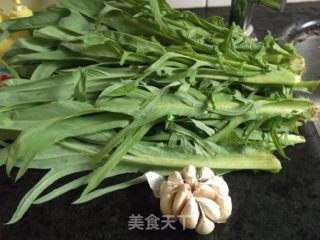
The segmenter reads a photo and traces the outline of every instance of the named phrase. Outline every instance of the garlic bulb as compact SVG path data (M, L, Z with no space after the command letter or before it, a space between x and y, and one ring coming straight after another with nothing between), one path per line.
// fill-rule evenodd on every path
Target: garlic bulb
M209 234L215 229L215 223L221 223L226 221L231 214L232 208L232 203L229 194L229 189L227 184L222 177L216 176L210 168L205 167L201 168L198 175L195 167L190 165L184 168L181 174L176 171L171 174L166 181L162 182L160 189L160 208L163 214L174 216L182 224L184 228L191 229L195 229L200 234Z

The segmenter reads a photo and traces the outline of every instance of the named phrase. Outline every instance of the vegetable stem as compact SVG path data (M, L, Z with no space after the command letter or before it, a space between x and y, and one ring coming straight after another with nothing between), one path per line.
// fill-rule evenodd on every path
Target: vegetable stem
M130 164L149 165L160 167L169 167L175 169L179 169L185 166L190 164L200 168L201 167L208 167L214 169L223 169L242 170L246 169L257 170L263 170L273 172L275 173L281 171L281 165L279 161L276 157L271 154L260 152L255 152L247 155L241 154L219 155L209 158L204 157L197 160L184 160L176 158L164 159L160 156L154 156L142 155L138 157L128 155L124 156L123 161Z

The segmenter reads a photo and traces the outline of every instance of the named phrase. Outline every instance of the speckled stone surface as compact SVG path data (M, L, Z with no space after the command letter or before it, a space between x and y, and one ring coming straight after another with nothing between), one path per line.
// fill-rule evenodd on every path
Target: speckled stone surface
M154 199L146 183L107 195L83 205L74 205L70 204L81 191L76 190L45 204L33 206L21 221L16 224L8 226L0 225L0 240L105 240L110 239L114 240L149 239L156 240L165 239L204 240L208 239L223 240L314 240L320 239L320 140L312 124L308 124L301 130L307 140L306 144L296 146L287 150L290 161L282 160L283 169L279 174L257 173L246 171L233 173L225 177L230 187L230 193L234 203L233 215L227 223L218 225L214 233L207 236L200 236L189 230L183 231L179 225L175 224L176 230L136 230L128 231L128 224L129 216L133 214L148 217L151 213L161 218L158 199ZM278 36L282 35L289 26L296 23L320 18L320 2L288 5L285 12L281 14L265 8L256 8L253 22L257 36L262 37L268 29ZM15 185L12 180L6 177L4 169L0 167L0 222L4 222L9 219L19 201L27 190L40 179L44 172L40 171L30 171ZM221 9L199 10L202 16L217 15L228 17L228 8Z

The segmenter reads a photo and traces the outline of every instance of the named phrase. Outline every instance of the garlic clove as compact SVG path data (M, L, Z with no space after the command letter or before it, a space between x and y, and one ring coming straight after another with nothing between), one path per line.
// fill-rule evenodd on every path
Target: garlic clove
M195 188L194 195L197 197L204 197L210 199L214 201L217 195L215 189L211 187L212 186L205 184L200 184L202 183L198 184L197 184Z
M176 191L176 186L169 184L167 183L169 182L163 182L160 187L160 208L161 212L165 215L172 215L172 206L174 198Z
M215 176L213 171L210 168L206 167L202 167L200 170L199 178L199 182L202 182L203 183L207 181Z
M215 226L214 222L213 222L209 219L203 215L202 215L199 220L198 225L196 227L196 231L200 234L205 235L209 234L214 231Z
M190 185L186 184L184 184L177 192L174 198L172 208L172 212L175 216L179 215L186 204L188 200L192 195L191 192Z
M185 206L178 217L179 218L179 222L183 225L184 228L190 229L194 229L197 225L199 219L200 213L198 204L193 196L191 196L188 200Z
M216 176L212 179L214 180L209 182L211 183L207 183L212 187L213 187L218 195L222 195L226 196L229 195L229 188L227 184L223 178L218 176Z
M171 184L175 184L180 185L178 184L183 184L184 181L183 180L182 175L177 171L175 171L169 175L167 181Z
M221 217L220 206L214 201L210 199L203 197L198 197L196 199L200 205L201 210L202 208L203 215L204 215L211 220L215 222L219 221Z
M231 215L232 209L232 201L230 197L231 196L217 196L216 200L215 200L218 205L220 206L220 210L221 216L219 220L217 222L221 223L226 221L227 218Z
M172 191L173 186L170 185L166 182L168 181L165 181L161 183L160 188L160 197L165 193Z
M184 178L185 183L192 185L190 186L194 186L194 185L197 181L196 169L195 166L189 165L185 167L182 172L183 180Z
M160 199L160 209L164 216L165 215L173 215L172 210L172 208L173 196L169 194L164 194Z

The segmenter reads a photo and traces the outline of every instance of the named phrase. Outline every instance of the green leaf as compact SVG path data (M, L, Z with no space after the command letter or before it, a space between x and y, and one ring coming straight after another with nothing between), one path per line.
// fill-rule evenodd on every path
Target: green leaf
M35 13L33 17L23 18L23 20L11 20L7 22L1 23L0 24L0 29L4 29L10 32L15 32L23 30L31 30L47 26L48 25L53 25L57 23L61 18L67 15L68 15L68 10L60 8L50 7L45 12Z
M44 79L49 77L57 70L62 67L66 65L66 63L52 61L49 61L41 63L33 73L30 79L31 80L37 80Z
M66 51L58 50L54 51L52 51L37 53L23 54L19 54L8 59L8 62L11 64L16 63L20 63L26 61L46 61L50 60L61 61L72 61L70 60L77 61L85 61L96 62L99 60L95 57L93 57L81 56L78 52L78 54ZM81 49L77 50L82 51L85 49L79 50Z
M28 38L23 38L17 39L17 40L12 46L8 53L6 53L6 58L10 58L13 55L25 53L36 52L47 52L51 50L53 48L57 46L56 40L52 39L42 39L31 37Z
M127 188L134 185L139 184L146 181L145 177L143 176L141 176L122 183L117 184L107 187L97 190L93 191L90 193L82 196L77 200L73 203L75 204L78 204L87 202L94 199L111 192Z
M76 100L83 102L85 102L87 99L87 86L86 88L87 76L86 71L85 69L81 69L79 73L79 71L74 72L73 78L75 79L75 90L74 95Z
M71 32L78 34L84 34L88 33L89 30L93 29L93 23L90 23L87 18L77 11L72 11L71 9L70 13L71 12L69 16L64 17L59 21L58 26Z
M34 41L55 41L56 44L54 45L57 47L59 43L57 42L58 40L63 41L75 41L79 39L80 37L79 35L66 30L60 27L54 26L47 26L45 27L37 30L33 33L33 37L35 38L30 38Z
M279 125L280 123L281 125L281 121L278 119L276 119L273 124L272 126L271 133L272 138L273 142L279 153L283 158L288 159L288 158L285 153L281 144L280 141L279 137L277 133L277 129Z
M76 12L80 12L80 13L92 18L97 15L97 14L104 6L103 7L103 2L100 0L92 0L88 1L80 0L59 0L57 3L58 6L73 10Z
M41 204L49 201L60 196L61 195L70 191L78 188L88 183L88 182L90 175L89 173L88 175L80 177L69 182L61 186L42 196L32 203L35 204ZM132 173L136 172L135 167L117 166L112 172L109 177L111 177L122 174L132 172ZM111 186L109 186L109 190L111 188L115 191L123 188L117 188L118 184ZM113 191L109 191L107 192L111 192Z
M202 122L197 120L192 119L192 121L195 125L198 128L206 133L210 136L214 134L215 134L215 130L209 127Z
M163 21L163 17L164 17L162 12L161 11L162 9L160 7L160 2L162 2L162 0L150 0L150 7L153 14L153 16L155 20L155 22L159 25L162 30L166 29L166 26L164 22Z
M11 146L7 163L7 171L9 173L14 165L19 159L23 159L23 164L18 173L16 178L19 179L24 174L35 155L57 142L69 137L83 135L119 127L123 127L129 122L122 117L117 118L108 114L101 114L99 115L81 117L75 117L60 121L46 121L38 126L29 130L25 130ZM46 134L42 134L45 130Z
M63 177L64 177L73 173L79 172L87 169L81 165L78 166L72 166L67 168L57 169L52 169L30 190L28 192L23 198L20 202L15 212L10 220L7 224L11 224L15 223L23 217L23 216L37 198L43 191L55 182Z
M135 131L133 130L128 132L128 135L123 141L110 156L105 164L101 167L94 171L93 175L90 178L87 186L81 195L84 196L93 190L107 177L108 177L111 172L117 165L130 148L142 138L152 126L152 124L146 124ZM97 156L94 159L95 162L99 162L103 158L104 158L106 154L110 148L108 143L107 148L105 148L99 152Z
M117 97L118 97L126 95L136 87L137 83L137 82L129 80L125 81L123 81L120 83L114 84L109 87L105 88L103 91L99 96L97 100L97 104L99 104L99 101L103 101L104 98Z

